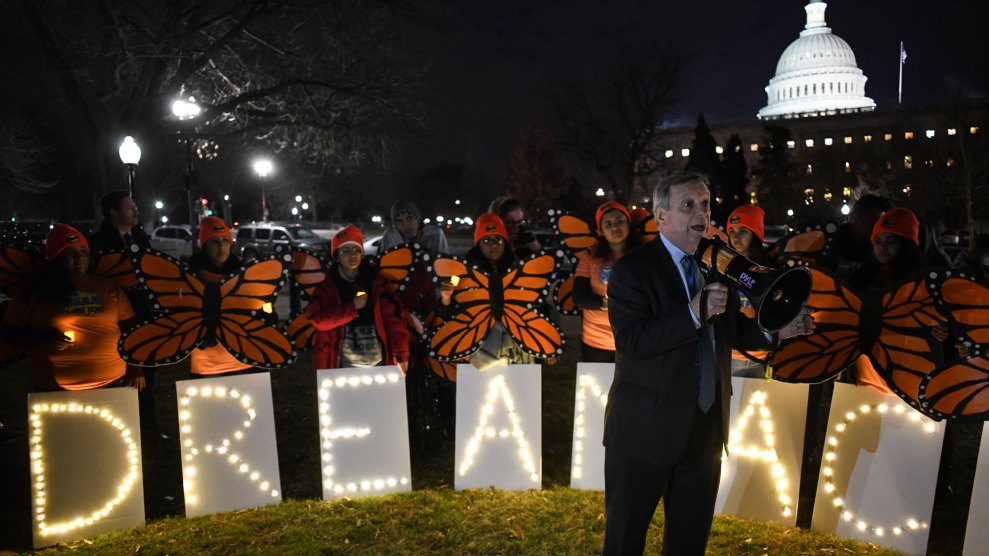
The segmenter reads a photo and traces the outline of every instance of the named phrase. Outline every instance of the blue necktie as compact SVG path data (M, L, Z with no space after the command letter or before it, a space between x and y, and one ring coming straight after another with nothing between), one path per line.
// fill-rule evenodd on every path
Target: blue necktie
M698 399L698 406L705 413L711 408L715 399L716 377L716 366L712 328L703 324L699 332L699 359L700 369ZM680 260L685 272L686 281L691 300L699 293L700 289L696 263L691 255L686 255Z

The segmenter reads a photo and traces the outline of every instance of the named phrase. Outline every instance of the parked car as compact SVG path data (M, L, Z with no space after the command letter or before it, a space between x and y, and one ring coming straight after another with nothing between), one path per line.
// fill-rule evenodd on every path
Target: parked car
M365 256L373 256L379 253L381 241L384 236L379 236L374 238L366 240L363 245L364 251Z
M188 258L193 254L194 246L194 241L190 225L165 225L159 227L154 230L150 237L150 243L153 248L179 259L184 259Z
M276 246L281 245L290 249L297 248L306 248L321 256L329 256L331 240L319 236L309 228L295 223L263 222L253 222L240 225L236 232L236 243L235 250L244 261L272 255L275 251Z

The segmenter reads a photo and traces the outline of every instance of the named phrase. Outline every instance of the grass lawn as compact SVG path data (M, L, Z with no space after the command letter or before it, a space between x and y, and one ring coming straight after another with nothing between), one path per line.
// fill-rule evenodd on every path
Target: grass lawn
M292 367L271 373L283 504L193 519L184 518L174 382L188 378L187 362L155 369L158 424L167 438L144 434L143 449L146 527L114 533L72 544L74 552L107 554L140 553L266 552L289 553L411 553L586 554L600 552L603 536L603 499L601 493L568 490L576 362L579 345L571 340L560 363L543 371L543 491L453 491L454 444L431 411L414 427L423 431L411 438L414 493L332 502L321 501L315 379L307 353ZM873 546L816 534L801 528L788 529L770 524L720 517L715 522L709 550L711 554L891 554ZM956 554L961 548L982 424L958 426L952 458L954 495L936 502L930 542L931 554ZM22 551L30 548L29 495L27 480L17 463L26 460L26 450L15 442L0 445L0 550ZM0 422L13 429L26 431L26 395L30 388L27 364L22 361L2 370L3 386L0 390ZM803 485L797 524L809 527L814 485ZM649 552L661 548L661 511L649 536ZM572 331L572 320L564 326Z

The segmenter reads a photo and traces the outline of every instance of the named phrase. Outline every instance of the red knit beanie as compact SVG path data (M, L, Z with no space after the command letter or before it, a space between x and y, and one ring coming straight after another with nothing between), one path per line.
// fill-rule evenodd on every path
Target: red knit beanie
M232 242L232 234L229 228L222 219L214 216L204 218L200 223L199 238L200 248L203 248L210 239L214 237L225 237Z
M630 225L631 225L631 216L626 207L619 203L614 201L608 201L598 207L595 214L595 221L598 234L602 234L601 221L605 213L612 210L617 210L624 214Z
M871 242L875 243L876 236L881 233L893 233L911 241L915 245L919 246L919 221L913 212L908 209L902 208L894 208L887 212L875 222L871 237Z
M76 229L66 224L55 224L46 236L45 242L47 259L51 260L58 256L61 252L67 248L75 246L80 246L84 247L87 253L91 251L87 241L83 234Z
M758 238L761 243L764 239L764 220L765 212L759 207L755 205L747 204L737 207L729 216L727 222L727 229L729 233L735 227L743 227L748 229Z
M348 225L335 234L331 243L331 254L335 255L338 249L346 245L351 244L357 245L363 253L363 237L359 229L353 225Z
M506 242L509 242L509 236L501 218L495 214L491 213L484 213L477 218L474 236L474 244L477 245L485 236L492 235L498 235L504 238Z

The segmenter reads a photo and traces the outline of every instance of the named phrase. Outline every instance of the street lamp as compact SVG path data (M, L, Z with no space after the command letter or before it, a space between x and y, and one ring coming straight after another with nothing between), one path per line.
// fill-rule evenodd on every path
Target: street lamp
M229 194L225 194L223 198L225 206L225 217L227 221L230 225L233 225L232 210L232 205Z
M186 159L186 170L184 178L184 184L187 195L187 201L189 221L193 237L197 237L197 231L198 223L195 218L192 192L194 172L193 163L193 142L189 136L185 141ZM194 119L201 115L202 111L201 107L197 104L195 98L190 96L188 99L178 99L173 102L171 107L174 117L180 121L186 121Z
M605 192L602 187L601 189L600 187L596 190L595 194L596 196L601 197L605 196Z
M273 170L273 163L268 159L258 159L254 161L253 166L254 170L261 179L262 191L262 221L268 221L269 211L266 201L265 188L265 182L267 177Z
M141 157L141 150L132 136L126 136L120 145L118 151L119 157L127 169L128 179L128 187L130 196L136 201L135 189L136 179L136 168L140 161Z
M164 204L161 200L156 200L154 204L155 212L155 220L156 224L159 219L159 212L164 208Z

